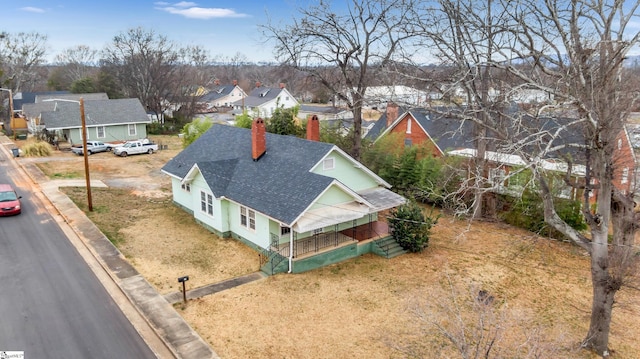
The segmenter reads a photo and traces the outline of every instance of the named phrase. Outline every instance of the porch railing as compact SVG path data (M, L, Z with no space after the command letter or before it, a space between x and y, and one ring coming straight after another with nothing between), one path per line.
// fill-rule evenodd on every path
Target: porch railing
M330 232L321 233L302 239L294 240L294 258L306 253L317 252L325 248L332 247L336 247L343 243L353 241L355 239L336 231L332 231Z

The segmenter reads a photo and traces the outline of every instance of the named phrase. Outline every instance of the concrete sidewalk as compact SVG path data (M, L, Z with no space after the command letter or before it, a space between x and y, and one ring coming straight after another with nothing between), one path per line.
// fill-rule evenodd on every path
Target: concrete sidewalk
M63 219L57 222L62 226L68 226L80 239L83 244L72 242L80 252L88 250L106 273L128 300L143 317L166 347L156 350L148 338L144 338L160 358L172 356L177 358L194 359L219 358L212 348L190 327L165 298L161 295L132 267L118 250L108 239L69 198L57 189L61 186L86 186L85 180L72 180L50 181L36 165L25 158L18 157L14 159L33 182L33 187L38 188ZM7 158L13 157L14 143L7 137L0 134L0 147ZM91 181L91 187L107 187L100 181ZM113 289L96 273L110 293ZM189 298L195 295L187 293ZM142 331L134 322L138 331ZM83 245L87 248L78 248ZM96 268L90 266L96 272Z

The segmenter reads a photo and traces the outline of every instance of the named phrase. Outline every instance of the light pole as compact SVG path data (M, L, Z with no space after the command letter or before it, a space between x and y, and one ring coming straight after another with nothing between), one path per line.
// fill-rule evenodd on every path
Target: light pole
M43 102L57 101L66 102L71 102L78 103L80 108L81 126L83 147L84 167L87 193L88 205L88 210L93 212L93 210L90 181L90 176L88 159L87 142L87 134L86 127L85 114L84 101L82 97L78 101L74 100L62 99L51 99L43 100Z
M16 136L15 131L13 131L14 127L14 122L13 105L12 90L10 89L4 88L0 88L0 90L9 92L9 97L10 117L10 121L9 125L12 131L14 136L14 141Z

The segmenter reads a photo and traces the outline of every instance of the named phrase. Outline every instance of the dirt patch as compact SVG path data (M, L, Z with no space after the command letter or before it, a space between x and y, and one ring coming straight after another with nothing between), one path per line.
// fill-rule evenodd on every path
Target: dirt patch
M455 324L454 315L446 310L455 307L470 329L478 320L474 308L462 304L482 290L490 294L502 327L498 357L528 357L522 350L534 345L543 357L594 358L589 354L576 348L588 329L591 289L588 257L575 246L542 238L498 223L464 222L444 216L435 227L429 247L422 253L405 255L389 260L371 254L302 274L281 274L189 302L187 306L175 305L178 311L223 358L342 358L461 357L434 327L434 322L448 328ZM171 204L169 180L159 173L159 168L178 151L119 158L107 153L91 156L92 178L101 179L115 188L94 190L94 211L88 215L116 244L136 268L163 294L178 290L177 276L189 275L192 288L255 271L258 267L257 254L235 240L218 238L197 224L189 214ZM640 358L639 334L640 310L637 293L623 290L617 297L619 304L614 310L610 345L616 358ZM46 169L51 174L82 173L81 157L67 157ZM68 188L67 192L81 208L85 202L85 191L81 188Z

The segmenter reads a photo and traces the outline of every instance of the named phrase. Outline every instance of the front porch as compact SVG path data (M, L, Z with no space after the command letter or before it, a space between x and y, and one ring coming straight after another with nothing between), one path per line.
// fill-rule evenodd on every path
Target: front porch
M291 251L293 248L293 272L298 273L335 263L366 253L372 252L380 254L380 250L373 249L378 241L382 241L391 237L389 226L385 221L372 221L371 222L343 230L318 233L306 238L296 239L294 234L293 243L289 242L277 243L272 244L269 249L264 251L260 254L263 271L272 274L288 270L287 260L290 256Z
M318 233L312 236L301 239L295 238L294 232L293 247L293 258L295 259L310 253L316 253L328 248L339 247L342 243L359 242L384 238L390 236L390 232L388 224L382 221L373 221L368 223L339 231L333 231ZM271 250L289 258L291 247L291 242L284 242L276 245L272 243Z

